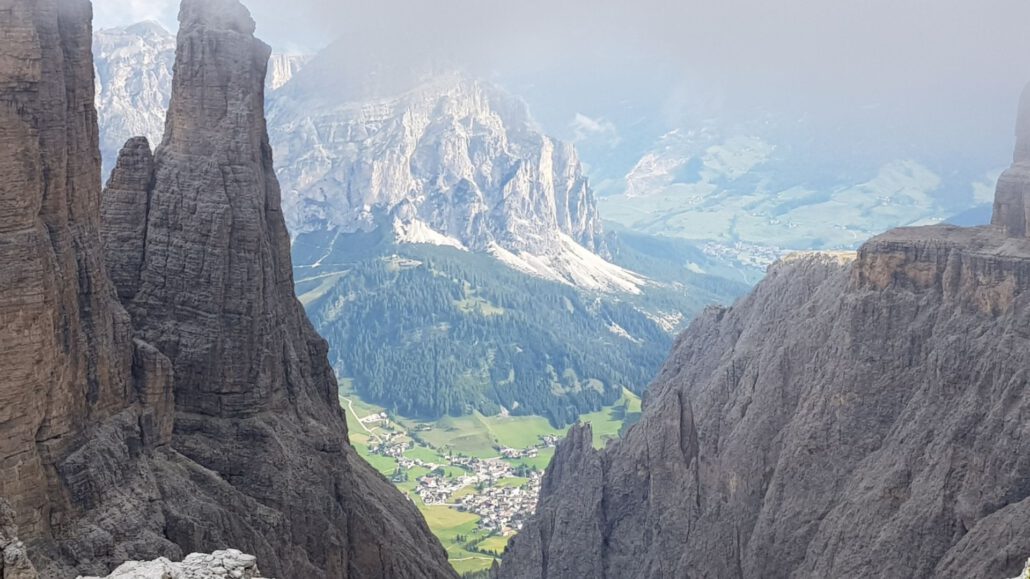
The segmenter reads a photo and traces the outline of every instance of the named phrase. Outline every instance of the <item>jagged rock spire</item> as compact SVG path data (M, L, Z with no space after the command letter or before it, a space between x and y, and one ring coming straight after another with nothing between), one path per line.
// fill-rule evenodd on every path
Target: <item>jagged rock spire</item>
M172 446L184 459L174 465L176 475L187 474L191 484L173 482L163 487L167 537L188 552L230 546L257 555L270 575L287 578L454 577L445 553L412 504L359 457L349 444L336 381L327 359L327 346L311 327L294 293L290 249L264 116L264 87L270 47L254 37L254 21L238 0L186 0L182 1L172 92L163 141L155 152L150 177L136 171L147 166L142 140L129 141L105 197L114 210L103 225L111 274L140 334L172 359L176 410ZM145 227L135 227L141 208Z
M1030 237L1030 172L1030 84L1024 91L1021 99L1016 130L1017 139L1013 165L1001 176L997 187L992 224L1004 228L1008 236L1016 237Z
M103 196L101 207L106 263L110 275L122 299L130 299L137 293L144 254L144 244L149 202L149 192L154 169L154 160L147 137L136 137L129 140L122 149Z

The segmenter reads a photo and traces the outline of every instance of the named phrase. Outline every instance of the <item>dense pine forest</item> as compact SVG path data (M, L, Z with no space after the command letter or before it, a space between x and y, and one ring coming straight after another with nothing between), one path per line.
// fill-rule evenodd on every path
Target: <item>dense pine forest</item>
M673 282L656 283L642 296L596 294L522 274L500 264L490 256L430 245L397 245L373 233L301 238L293 250L308 266L297 267L298 291L314 324L332 345L330 356L340 376L351 380L362 397L405 416L429 419L478 411L488 415L502 413L542 415L559 427L575 421L578 416L617 402L624 388L640 393L654 377L672 343L669 318L681 323L703 306L743 291L744 285L670 266L672 256L682 260L683 250L640 238L612 238L616 256L629 264Z

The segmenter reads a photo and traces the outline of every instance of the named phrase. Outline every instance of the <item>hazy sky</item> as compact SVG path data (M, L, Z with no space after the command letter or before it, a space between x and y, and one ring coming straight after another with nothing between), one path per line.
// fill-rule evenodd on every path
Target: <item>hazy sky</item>
M602 124L615 99L645 103L652 113L675 117L686 104L696 110L711 105L712 112L754 107L859 122L901 118L932 131L935 125L968 125L943 138L961 139L976 127L989 134L1011 124L1019 91L1030 78L1030 0L290 0L245 0L258 22L259 35L282 51L314 51L338 36L338 58L389 70L430 60L459 63L482 75L509 78L546 105L534 107L536 116L565 118L574 132L577 112ZM176 0L95 0L96 26L105 27L151 17L174 27Z

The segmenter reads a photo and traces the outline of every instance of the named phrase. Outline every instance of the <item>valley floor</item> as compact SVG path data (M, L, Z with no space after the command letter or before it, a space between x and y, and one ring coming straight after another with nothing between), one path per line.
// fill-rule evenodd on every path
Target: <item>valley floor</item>
M508 541L521 527L523 521L535 510L541 477L554 453L555 446L568 430L553 428L545 418L529 416L486 416L477 413L469 416L444 418L434 421L420 421L392 415L382 408L362 400L345 379L340 388L341 405L346 409L352 443L359 453L407 495L420 509L432 530L447 549L451 562L460 574L489 568L503 552ZM601 447L639 417L641 400L627 390L615 405L581 417L593 426L596 446Z

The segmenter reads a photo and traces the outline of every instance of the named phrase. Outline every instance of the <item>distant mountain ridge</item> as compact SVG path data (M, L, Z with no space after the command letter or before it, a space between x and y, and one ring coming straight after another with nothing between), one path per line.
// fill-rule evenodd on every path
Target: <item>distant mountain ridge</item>
M106 178L113 168L122 145L130 138L144 135L154 149L162 142L165 126L165 114L169 105L175 56L175 36L156 21L145 21L127 26L95 30L93 36L96 104L101 130L102 175ZM273 91L283 86L312 58L308 55L276 54L270 57L266 82L266 91Z
M518 271L587 289L637 293L647 281L608 262L595 200L574 147L545 135L532 119L524 102L489 84L454 72L436 77L398 95L351 102L334 100L326 91L301 90L313 84L298 78L298 90L289 85L275 95L269 111L274 143L280 160L279 177L285 182L284 201L292 234L338 229L342 233L366 232L387 223L401 243L424 243L488 253ZM307 74L318 75L320 63L315 60Z
M101 129L101 152L105 179L113 168L119 152L128 138L144 135L155 148L161 142L165 126L165 117L171 93L176 37L156 22L148 21L121 28L98 30L93 34L93 49L95 70L96 103Z
M333 367L364 397L404 415L426 417L473 412L539 414L560 425L617 400L626 388L640 393L685 321L711 302L726 303L742 293L752 276L680 243L642 242L630 235L606 235L575 147L547 136L535 123L523 101L490 84L455 72L441 73L394 94L380 86L339 91L332 59L273 56L269 64L268 130L282 192L283 213L290 230L298 292L317 330L329 339ZM148 41L161 38L147 25L111 33L97 64L128 85L108 88L112 116L127 109L140 73L120 68L161 53L157 47L142 48ZM131 258L116 271L131 280L138 266ZM127 124L112 123L111 132L122 131Z
M850 143L844 135L815 134L816 128L804 120L752 112L755 118L734 124L727 119L708 119L664 133L636 154L636 163L620 178L610 178L598 203L606 218L639 232L671 236L728 247L739 243L793 251L853 249L868 239L893 227L927 225L982 216L990 207L993 183L1002 167L1003 157L992 167L992 151L956 159L941 151L915 149L895 134L890 141Z

